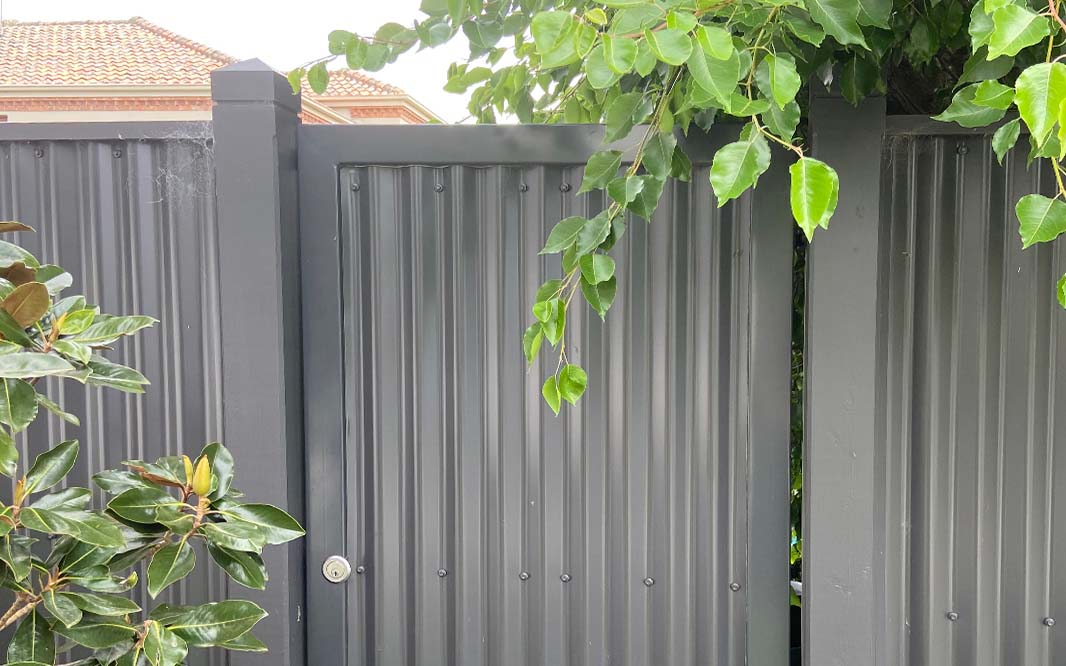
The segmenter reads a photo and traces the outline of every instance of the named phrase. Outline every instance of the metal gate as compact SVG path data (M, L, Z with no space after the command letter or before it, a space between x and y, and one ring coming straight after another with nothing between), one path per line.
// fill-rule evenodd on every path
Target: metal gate
M573 353L590 375L590 391L581 405L556 418L542 406L538 389L546 368L526 369L520 343L533 293L558 265L536 255L552 224L566 214L592 214L604 204L596 195L577 196L583 160L597 148L601 130L593 127L303 127L299 139L307 471L308 663L359 665L715 664L785 666L788 640L787 518L791 239L785 158L777 160L754 194L718 210L707 180L707 157L738 130L727 126L696 144L693 183L669 185L653 224L635 218L617 251L621 280L617 302L605 323L580 307L571 321ZM339 585L323 578L323 561L334 555L346 558L354 573Z

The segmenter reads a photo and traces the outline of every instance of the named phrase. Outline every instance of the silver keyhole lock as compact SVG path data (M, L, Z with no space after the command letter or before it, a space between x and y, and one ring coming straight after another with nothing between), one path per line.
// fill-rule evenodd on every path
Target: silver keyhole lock
M352 572L352 567L345 557L334 555L327 558L322 565L322 572L324 577L331 583L338 584L346 581L350 576Z

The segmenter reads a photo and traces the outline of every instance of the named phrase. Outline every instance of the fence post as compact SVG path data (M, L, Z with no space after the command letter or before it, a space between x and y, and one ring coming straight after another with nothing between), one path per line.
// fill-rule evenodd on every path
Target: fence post
M303 487L301 364L296 139L300 98L293 94L286 80L259 60L247 60L212 72L213 119L215 151L223 355L223 410L225 439L238 464L237 485L247 491L250 499L284 506L302 521ZM270 648L270 656L233 652L229 664L302 664L304 659L303 598L304 547L301 540L284 547L269 548L265 556L270 576L268 591L259 594L231 584L233 593L260 603L270 614L255 632Z
M806 430L804 475L804 663L815 666L878 665L881 583L877 531L878 490L875 411L877 395L878 275L880 223L881 149L885 123L885 100L881 97L866 98L857 108L836 95L818 89L811 97L810 119L813 156L834 166L840 177L839 205L827 231L817 231L808 256L806 315Z

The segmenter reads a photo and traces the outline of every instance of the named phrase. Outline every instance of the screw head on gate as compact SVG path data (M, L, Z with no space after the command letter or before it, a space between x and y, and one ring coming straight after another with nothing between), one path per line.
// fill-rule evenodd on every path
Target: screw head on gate
M644 586L649 587L654 586L655 582L654 578L650 577L646 577L643 581Z
M954 611L950 611L945 614L947 619L952 622L956 622L959 618L959 614Z
M443 578L447 576L449 572L445 569L441 568L436 571L438 572L437 573L438 577Z
M1050 628L1055 626L1056 622L1055 618L1050 617L1046 617L1043 621L1043 625Z
M350 189L353 191L359 191L361 186L360 187L360 183L356 181L352 181L350 185Z
M434 187L434 191L438 193L440 193L444 191L444 185L441 183L437 183Z
M560 184L559 189L562 192L569 192L571 189L571 185L568 183L564 183Z
M123 154L121 149L117 148L114 148L112 152L113 157L117 159L122 157Z
M367 571L367 567L364 565L359 565L355 568L355 572L358 576L363 574Z
M38 147L34 149L34 153L35 157L40 158L44 156L44 149L39 147Z
M530 579L530 574L524 571L519 574L519 579L524 582Z
M957 154L964 155L968 153L968 146L964 144L961 143L957 145Z
M572 580L571 575L567 573L562 573L560 577L561 582L566 583L570 582Z
M521 183L519 187L520 192L528 192L529 188L528 184L524 183Z
M738 592L741 588L742 587L740 583L738 582L731 582L729 585L729 589L734 592Z

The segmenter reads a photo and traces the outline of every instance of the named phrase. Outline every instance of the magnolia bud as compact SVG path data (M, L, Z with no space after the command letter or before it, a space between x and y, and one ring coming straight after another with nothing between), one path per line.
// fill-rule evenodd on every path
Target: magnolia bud
M185 470L185 485L191 487L193 483L194 471L194 467L192 461L187 455L183 455L182 458Z
M207 495L210 491L211 487L211 474L210 463L207 456L201 456L196 465L192 484L194 493L202 497Z

